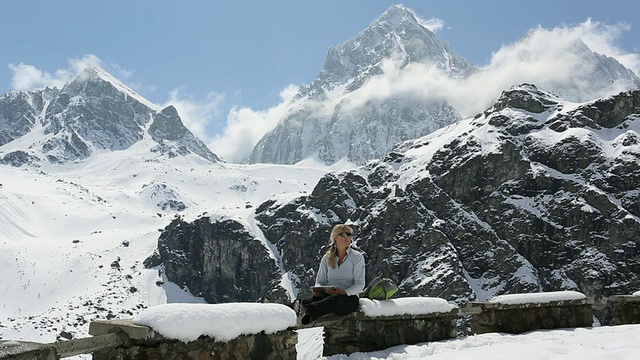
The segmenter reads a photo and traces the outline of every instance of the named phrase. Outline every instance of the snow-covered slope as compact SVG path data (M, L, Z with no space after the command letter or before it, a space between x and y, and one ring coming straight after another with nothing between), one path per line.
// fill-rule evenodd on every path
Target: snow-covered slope
M0 309L0 338L51 341L60 336L86 336L90 320L114 317L128 317L145 307L166 302L187 301L200 301L159 275L157 270L145 269L142 263L156 248L159 231L176 216L194 219L206 212L218 213L244 222L252 207L274 196L288 196L308 192L319 178L330 169L310 166L289 166L213 164L193 154L172 158L158 158L147 150L153 141L147 138L124 151L104 151L95 153L83 162L58 165L44 163L38 168L0 165L0 274L0 294L2 298Z

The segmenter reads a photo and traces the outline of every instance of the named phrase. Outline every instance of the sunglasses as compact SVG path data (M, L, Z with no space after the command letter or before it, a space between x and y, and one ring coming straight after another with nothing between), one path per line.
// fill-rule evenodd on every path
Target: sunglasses
M345 237L352 237L353 234L348 232L342 232L337 235L347 238Z

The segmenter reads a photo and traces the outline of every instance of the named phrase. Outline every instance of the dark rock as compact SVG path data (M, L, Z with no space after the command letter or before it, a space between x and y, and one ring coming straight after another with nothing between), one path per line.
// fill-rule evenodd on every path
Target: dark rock
M73 334L69 332L65 331L61 331L58 335L58 338L60 338L64 339L69 340L73 339Z
M284 203L268 200L254 209L258 227L276 253L269 263L264 244L247 251L250 242L258 242L244 225L232 220L212 221L204 217L189 224L177 219L163 231L158 244L169 280L187 287L211 302L259 299L286 274L295 289L303 293L312 285L333 224L350 222L355 231L355 245L365 253L368 281L379 274L391 278L399 287L398 296L437 296L462 305L471 300L484 300L500 294L566 290L577 290L594 300L595 313L605 325L610 319L606 303L609 296L630 293L640 288L640 192L640 154L636 146L640 137L628 128L637 129L640 111L637 104L640 90L585 104L556 116L561 107L556 97L528 85L506 92L497 104L482 115L459 124L437 138L429 136L402 144L392 153L355 171L330 173L322 177L311 193ZM263 277L245 277L239 290L237 274L260 270ZM260 288L262 293L245 291Z
M154 249L154 252L148 257L144 260L143 265L146 268L153 268L160 265L162 263L162 259L157 249ZM161 228L160 231L164 231Z
M202 217L192 223L188 223L179 218L174 219L161 235L158 242L159 255L169 281L184 285L194 295L201 296L210 303L219 303L237 301L256 300L267 294L273 298L285 301L285 291L280 285L281 275L276 261L262 242L250 234L241 224L229 219L212 221L207 217Z

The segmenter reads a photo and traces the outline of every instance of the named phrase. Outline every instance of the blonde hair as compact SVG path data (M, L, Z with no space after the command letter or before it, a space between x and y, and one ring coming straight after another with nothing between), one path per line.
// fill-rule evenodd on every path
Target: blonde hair
M335 269L337 266L336 259L336 252L337 250L335 244L335 238L342 232L347 228L351 228L345 224L338 224L333 227L331 232L329 241L330 247L326 254L328 264L330 267Z

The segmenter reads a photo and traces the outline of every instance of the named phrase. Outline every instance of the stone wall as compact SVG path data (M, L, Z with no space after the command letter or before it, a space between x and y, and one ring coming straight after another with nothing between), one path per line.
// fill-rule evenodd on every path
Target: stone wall
M470 302L466 308L418 315L370 316L360 312L341 317L331 315L322 317L306 327L324 327L324 356L383 350L397 345L446 340L457 337L457 321L471 314L471 334L498 332L515 334L542 329L589 327L593 325L592 301L588 298L519 303L491 302ZM0 341L0 359L32 359L51 360L78 354L93 353L93 360L166 359L172 360L253 359L296 359L297 332L291 328L272 334L242 335L230 341L222 342L204 336L187 343L178 340L166 339L147 326L133 325L131 320L102 320L92 322L88 332L95 337L50 344L38 344L14 341ZM640 324L640 296L612 296L609 300L614 311L613 325Z
M640 296L622 295L618 296L614 296L610 297L610 300L613 304L613 312L614 316L612 321L612 325L633 324L640 324Z
M267 360L274 359L296 359L297 355L295 346L297 342L297 334L293 331L284 331L276 334L266 334L244 335L227 342L220 342L208 337L201 337L194 341L187 343L176 340L158 340L152 341L134 340L127 346L93 353L93 360L139 360L150 359L183 360L189 359L198 360L226 360L263 359Z
M129 324L122 320L115 322L103 321L99 323L93 322L89 332L93 335L99 335L110 332L119 332L126 335L128 339L124 345L115 348L93 352L93 360L137 360L152 359L175 360L243 360L247 359L258 360L279 360L296 359L297 333L293 330L286 330L271 334L260 333L249 335L243 335L226 342L217 341L209 337L201 336L197 340L186 343L178 340L164 338L147 327Z
M545 303L505 304L486 302L472 302L468 305L473 310L466 310L472 314L471 332L475 334L498 332L517 334L538 329L589 327L593 326L593 318L592 301L586 299L552 301Z
M0 360L55 360L59 359L56 354L54 348L45 344L36 343L24 341L0 341Z
M319 319L308 326L324 326L324 342L323 355L328 356L338 354L350 354L356 352L368 352L386 349L393 346L404 344L415 344L423 342L444 340L456 337L457 333L456 325L458 316L457 308L448 313L435 313L419 315L408 315L369 317L362 313L358 312L342 317L329 315Z

